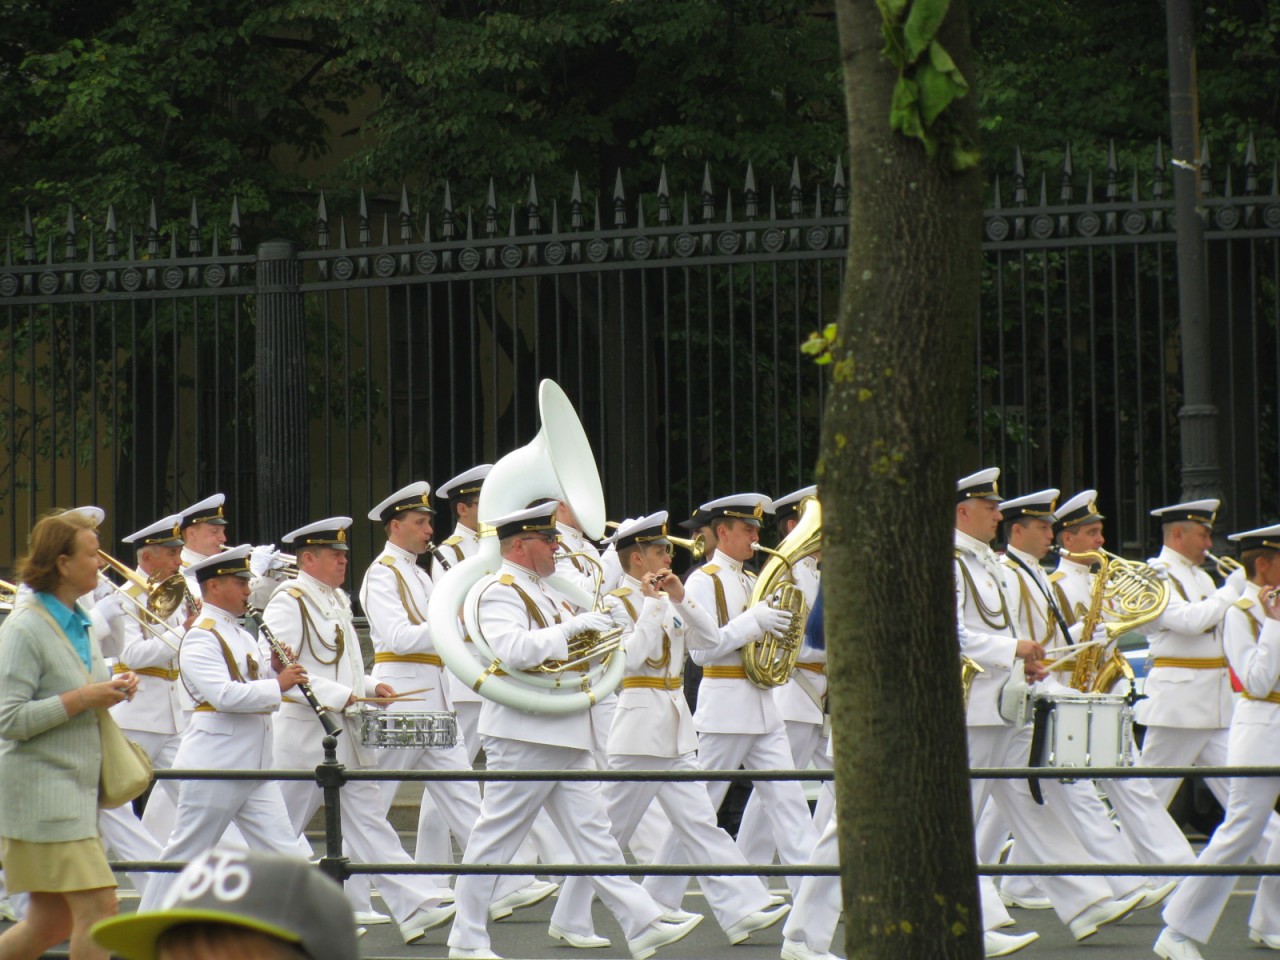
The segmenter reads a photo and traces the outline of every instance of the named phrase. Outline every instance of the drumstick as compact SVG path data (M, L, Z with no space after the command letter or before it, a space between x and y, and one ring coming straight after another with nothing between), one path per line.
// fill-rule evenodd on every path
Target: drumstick
M1056 660L1044 662L1043 666L1047 669L1059 669L1062 665L1075 659L1084 650L1091 647L1103 645L1104 641L1092 640L1067 647L1057 647L1044 651L1048 653L1056 653L1064 650L1068 651L1065 655Z
M414 702L421 702L427 698L415 697L407 697L399 695L394 697L358 697L354 698L354 702L360 703L364 702L371 703Z

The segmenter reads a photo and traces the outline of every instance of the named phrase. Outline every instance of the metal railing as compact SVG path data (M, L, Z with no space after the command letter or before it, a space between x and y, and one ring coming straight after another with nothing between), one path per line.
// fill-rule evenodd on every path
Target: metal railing
M325 760L313 770L257 770L157 769L156 780L315 781L324 793L325 854L317 865L339 883L356 874L442 875L463 874L494 875L522 875L530 872L531 864L425 863L354 863L332 852L342 850L341 787L353 781L440 782L536 782L559 781L619 782L664 780L669 782L834 780L834 770L540 770L520 771L470 770L410 770L348 769L337 761L335 737L324 737ZM978 875L1077 876L1280 876L1280 864L984 864L975 865ZM1021 767L971 768L970 779L1160 779L1194 777L1280 777L1280 766L1255 765L1230 767ZM568 876L671 875L678 876L840 876L839 865L733 864L616 864L536 863L537 873ZM186 865L181 861L109 861L115 872L178 872Z

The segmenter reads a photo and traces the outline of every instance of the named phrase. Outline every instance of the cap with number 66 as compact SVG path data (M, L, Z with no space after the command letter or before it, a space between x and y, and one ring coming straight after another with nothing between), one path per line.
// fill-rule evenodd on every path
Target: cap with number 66
M95 924L91 932L95 942L126 960L156 960L158 939L172 928L191 923L220 923L260 932L297 945L312 960L351 960L359 955L353 911L340 886L302 858L279 854L218 847L191 861L176 879L163 909L111 918Z

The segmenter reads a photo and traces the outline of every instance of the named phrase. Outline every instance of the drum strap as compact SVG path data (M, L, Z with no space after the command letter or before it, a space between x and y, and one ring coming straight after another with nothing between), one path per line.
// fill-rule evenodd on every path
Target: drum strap
M1028 765L1033 768L1043 766L1043 754L1048 727L1049 717L1053 710L1053 703L1046 698L1038 697L1033 700L1033 729L1028 761ZM1045 805L1039 778L1028 779L1029 790L1035 802L1040 805Z
M1061 630L1067 642L1071 642L1067 624L1060 608L1055 602L1051 593L1031 568L1020 558L1008 552L1005 559L1015 564L1027 574L1025 578L1019 577L1023 598L1029 598L1029 594L1024 581L1028 579L1035 583L1039 591L1043 595L1046 602L1048 611ZM1045 639L1046 644L1053 636L1053 627L1046 623L1049 629Z
M412 597L406 580L395 564L394 557L384 556L378 562L388 567L396 578L399 597L411 625L419 625L427 621L417 606Z

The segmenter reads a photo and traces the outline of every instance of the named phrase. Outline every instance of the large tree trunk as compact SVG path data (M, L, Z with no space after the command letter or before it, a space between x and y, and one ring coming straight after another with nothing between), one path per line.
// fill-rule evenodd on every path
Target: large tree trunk
M851 243L833 359L833 378L823 429L820 477L824 510L824 586L835 735L838 812L848 955L859 960L930 960L980 957L981 927L978 912L964 719L961 704L952 561L953 499L967 395L964 389L979 295L981 188L977 169L956 173L943 157L930 161L921 143L891 132L888 119L896 70L880 53L883 42L875 0L842 0L837 4L850 132ZM938 38L972 83L966 5L954 0ZM948 109L972 138L977 131L971 95Z

